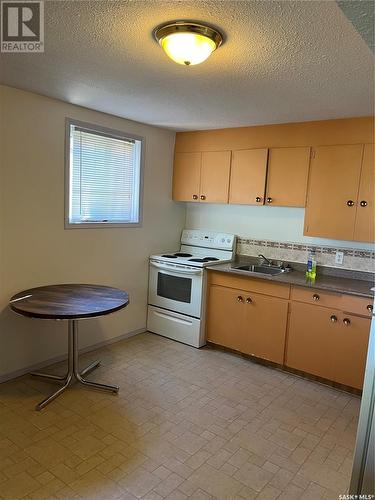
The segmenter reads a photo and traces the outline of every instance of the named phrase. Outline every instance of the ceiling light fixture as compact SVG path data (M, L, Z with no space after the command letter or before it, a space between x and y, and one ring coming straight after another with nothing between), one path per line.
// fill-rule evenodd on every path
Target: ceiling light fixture
M223 43L223 37L221 33L212 27L193 22L185 21L176 21L176 22L164 24L157 27L154 31L154 37L169 57L175 62L182 65L194 65L199 64L206 60L211 54L215 50Z

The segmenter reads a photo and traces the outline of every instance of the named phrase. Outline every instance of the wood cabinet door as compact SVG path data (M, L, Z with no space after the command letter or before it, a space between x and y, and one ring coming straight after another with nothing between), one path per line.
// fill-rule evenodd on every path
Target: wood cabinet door
M244 302L245 316L244 333L242 339L241 351L245 353L281 364L283 364L284 360L285 340L287 323L288 307L288 301L274 297L266 296L254 293L246 293Z
M267 179L266 198L266 204L278 206L300 207L304 207L306 203L306 196L309 166L310 160L310 147L293 147L291 148L271 148L269 153Z
M230 180L230 184L229 203L234 204L263 205L264 203L265 184L266 180L268 149L252 149L250 150L240 150L232 152L232 160Z
M296 369L331 380L333 380L334 375L333 360L336 347L337 332L341 329L340 316L341 312L337 310L303 303L291 302L290 307L290 311L285 364L289 367ZM331 321L336 318L335 322Z
M174 201L186 201L195 202L199 201L200 176L201 170L201 152L184 152L182 153L176 153L174 159L173 182L173 187L172 196Z
M375 178L374 151L374 144L365 144L364 149L357 205L356 217L354 235L354 240L358 241L373 242L375 239L375 222L374 218L375 208L374 200Z
M368 344L370 327L370 319L349 315L341 314L340 328L336 329L336 334L334 356L334 367L333 380L335 381L355 388L362 389L365 370Z
M356 214L356 202L360 176L363 145L340 145L338 146L324 146L315 148L310 166L309 182L305 218L304 234L308 236L316 236L334 239L352 240L354 235L354 226Z
M215 152L203 152L202 155L201 175L200 192L200 201L207 203L228 203L231 155L231 151L219 151Z
M211 285L209 291L207 309L207 321L206 332L207 340L219 345L240 351L242 346L243 327L244 323L245 306L243 301L245 292L229 288L219 286Z

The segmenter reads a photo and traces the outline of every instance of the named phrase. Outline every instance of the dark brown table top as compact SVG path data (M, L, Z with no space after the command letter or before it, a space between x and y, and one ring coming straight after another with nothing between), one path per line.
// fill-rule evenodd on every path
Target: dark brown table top
M43 286L22 291L13 296L10 300L10 308L17 313L29 317L47 319L77 319L94 317L108 314L121 309L127 306L129 302L128 293L119 289L101 285L81 284L56 284L58 285Z

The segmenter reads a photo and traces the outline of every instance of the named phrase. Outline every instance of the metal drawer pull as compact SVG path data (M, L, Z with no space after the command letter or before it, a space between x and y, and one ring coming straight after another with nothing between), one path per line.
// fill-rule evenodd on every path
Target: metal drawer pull
M367 201L363 200L361 201L360 202L360 206L362 207L366 207L368 205Z
M266 203L272 203L273 199L271 197L267 197L266 201L268 202Z
M374 305L370 304L368 306L367 304L367 309L371 314L373 311L373 306Z
M246 303L250 304L251 302L252 304L252 300L249 296L247 299L246 297Z
M337 316L333 315L331 315L330 319L332 323L338 322L337 321Z
M201 195L200 198L201 200L205 200L206 198L206 196L205 195Z
M243 302L243 297L242 296L238 296L237 299L238 302Z
M255 200L258 204L259 203L262 201L262 198L258 196L255 198Z
M346 205L350 207L354 206L354 201L350 200L348 200L346 204L348 204Z
M346 326L349 326L351 322L349 318L345 318L344 317L343 322Z
M314 294L313 297L312 297L314 301L319 301L320 300L320 296L318 294Z
M193 196L192 194L192 199L195 200L199 199L198 198L198 195L194 194Z

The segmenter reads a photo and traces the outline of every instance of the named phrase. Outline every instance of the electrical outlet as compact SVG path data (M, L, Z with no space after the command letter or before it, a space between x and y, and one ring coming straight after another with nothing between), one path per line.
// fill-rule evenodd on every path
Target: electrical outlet
M335 263L340 265L343 264L344 254L342 251L336 251L335 259Z

